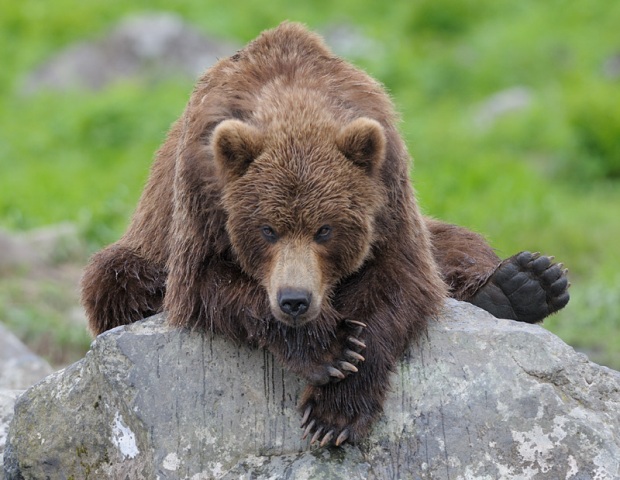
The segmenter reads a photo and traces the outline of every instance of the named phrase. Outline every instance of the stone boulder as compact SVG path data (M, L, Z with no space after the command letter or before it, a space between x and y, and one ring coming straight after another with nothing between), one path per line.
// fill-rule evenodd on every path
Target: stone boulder
M52 369L48 363L33 353L13 334L0 323L0 458L2 458L10 422L13 416L14 405L17 398L24 390L51 373ZM0 480L4 478L2 469L0 469Z
M36 268L40 269L54 265L59 261L74 258L83 259L86 255L87 249L85 244L80 238L77 226L67 222L35 229L25 232L10 232L0 229L0 274L4 274Z
M2 459L7 435L10 422L13 417L14 406L15 402L19 395L23 393L23 390L8 390L0 388L0 459ZM0 480L4 480L4 469L0 467Z
M208 35L173 12L155 11L125 17L98 38L78 41L65 47L40 64L23 80L22 92L28 94L46 90L67 91L74 89L96 91L120 81L140 79L149 82L157 81L163 78L178 77L194 81L220 58L229 56L242 46L237 42ZM352 59L381 57L383 53L381 45L365 34L361 28L353 24L340 22L327 25L322 30L325 40L337 54Z
M474 121L477 126L483 129L487 129L491 127L501 118L513 113L525 110L532 105L534 96L531 90L525 87L519 86L497 92L489 97L479 105L478 105L474 114Z
M620 373L594 364L541 327L497 319L470 305L451 301L418 346L414 344L395 372L384 414L366 441L341 448L319 449L301 440L300 415L295 409L304 383L280 367L269 353L240 346L201 333L170 328L162 315L100 335L84 359L31 388L17 401L4 459L7 479L30 478L232 479L243 478L355 478L484 479L537 478L611 479L620 477Z
M32 93L42 90L54 90L65 91L73 89L98 90L121 80L140 78L154 80L169 77L187 78L193 81L219 58L233 54L239 48L236 44L207 36L177 15L167 12L151 12L124 18L100 39L78 42L68 46L38 67L24 80L24 93Z
M25 389L52 373L53 369L46 361L36 355L31 351L14 335L0 323L0 389L14 390Z

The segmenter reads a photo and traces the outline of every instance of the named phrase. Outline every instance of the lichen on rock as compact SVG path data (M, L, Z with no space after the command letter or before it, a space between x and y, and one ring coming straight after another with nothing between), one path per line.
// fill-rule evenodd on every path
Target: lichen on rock
M315 449L302 440L296 406L304 383L278 365L270 354L198 332L168 327L162 315L102 334L84 359L31 388L18 401L9 434L5 464L7 479L70 476L77 478L111 478L122 472L134 478L241 478L279 478L289 473L295 478L597 478L620 478L620 373L592 363L543 328L495 318L473 306L450 300L423 340L409 350L392 379L392 389L382 417L367 440L343 448Z

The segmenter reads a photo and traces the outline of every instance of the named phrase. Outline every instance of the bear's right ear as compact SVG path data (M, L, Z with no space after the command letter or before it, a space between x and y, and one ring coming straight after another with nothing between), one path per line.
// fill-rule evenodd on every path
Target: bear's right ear
M261 153L263 149L263 144L261 134L256 128L238 120L225 120L218 125L213 132L212 143L216 165L220 173L228 180L234 180L244 175L250 165Z
M353 121L342 128L336 140L338 148L353 163L364 170L367 174L372 175L379 171L385 158L386 142L384 130L380 123L369 118L362 117Z

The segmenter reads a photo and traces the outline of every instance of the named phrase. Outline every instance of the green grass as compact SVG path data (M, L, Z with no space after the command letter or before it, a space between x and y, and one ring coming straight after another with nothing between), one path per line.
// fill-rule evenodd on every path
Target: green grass
M68 94L39 94L29 98L16 96L5 99L0 137L0 169L11 174L0 176L0 211L4 225L14 229L25 229L66 220L74 221L82 226L95 246L113 241L122 230L132 209L138 198L154 153L171 123L182 111L188 95L188 85L169 83L147 88L136 85L124 85L115 87L98 96L84 93Z
M136 203L154 153L172 121L181 113L193 85L189 80L119 84L98 93L79 92L21 95L20 87L27 72L61 48L79 40L97 38L126 14L157 10L173 10L204 31L242 44L285 19L303 21L316 30L338 21L355 24L380 46L371 58L361 55L353 60L386 85L403 117L401 128L416 162L412 177L425 213L485 233L499 253L506 256L524 248L553 254L570 268L573 298L567 309L545 324L571 344L588 352L594 360L620 368L620 308L618 304L620 252L615 240L620 237L620 80L604 77L603 61L620 50L616 35L620 21L620 3L603 0L580 2L521 0L429 0L382 2L359 0L300 2L241 0L223 4L196 0L108 2L0 0L0 61L0 227L23 230L68 220L77 223L92 251L120 236ZM486 129L472 121L477 107L493 93L516 86L527 87L533 96L530 107L506 115ZM43 331L56 320L37 310L9 286L0 297L0 315L12 317L11 325L25 325L25 337Z
M56 366L64 366L77 360L85 354L91 341L82 321L77 313L77 296L74 284L60 279L25 271L18 271L9 278L0 278L0 320L6 325L31 348Z

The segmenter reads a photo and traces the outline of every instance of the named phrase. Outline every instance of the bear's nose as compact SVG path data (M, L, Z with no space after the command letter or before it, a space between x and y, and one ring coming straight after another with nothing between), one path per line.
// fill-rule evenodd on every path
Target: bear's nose
M293 317L296 317L306 312L310 306L311 296L310 292L303 290L285 288L278 292L278 302L281 310L285 313Z

